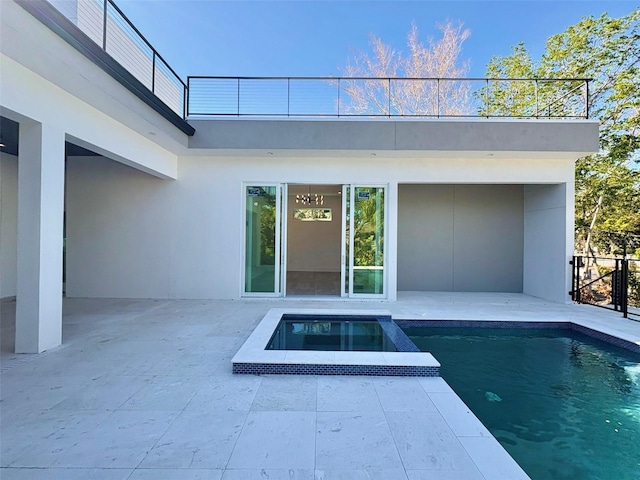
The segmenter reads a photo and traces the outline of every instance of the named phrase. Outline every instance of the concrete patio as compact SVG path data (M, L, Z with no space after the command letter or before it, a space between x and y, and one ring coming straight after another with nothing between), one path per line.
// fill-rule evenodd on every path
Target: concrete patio
M2 300L1 407L1 479L23 479L107 479L326 480L513 479L528 478L442 379L383 377L264 376L231 375L231 358L269 308L386 309L398 318L572 321L640 343L640 323L622 319L620 314L589 306L555 304L519 294L403 293L395 303L328 301L319 299L218 301L174 300L68 299L64 300L63 345L39 355L17 355L13 353L15 300Z

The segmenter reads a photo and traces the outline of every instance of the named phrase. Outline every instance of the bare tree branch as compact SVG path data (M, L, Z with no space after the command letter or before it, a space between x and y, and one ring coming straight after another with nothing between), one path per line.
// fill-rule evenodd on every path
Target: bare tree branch
M437 39L429 38L426 45L420 40L417 26L413 23L407 37L408 54L404 56L375 36L370 35L371 53L359 52L350 60L345 69L346 77L403 78L396 80L356 80L344 82L343 90L347 95L343 110L360 115L395 115L410 116L463 115L472 113L470 102L470 85L464 82L438 79L454 79L464 77L468 72L470 67L469 62L459 61L463 43L470 35L470 30L463 28L462 23L448 20L436 26L442 35Z

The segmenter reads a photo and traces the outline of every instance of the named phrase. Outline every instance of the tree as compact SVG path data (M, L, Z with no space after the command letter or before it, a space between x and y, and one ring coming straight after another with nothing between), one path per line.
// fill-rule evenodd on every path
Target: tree
M486 76L494 78L591 78L589 94L590 106L589 117L600 121L600 150L597 154L579 159L576 164L576 245L587 253L596 245L602 253L616 253L626 246L640 249L640 175L639 168L640 154L640 10L636 10L620 18L611 18L606 13L597 18L592 16L584 18L563 32L548 38L545 52L538 61L534 61L522 43L512 48L511 55L492 58L487 67ZM494 82L489 90L484 93L483 104L489 105L492 114L518 114L559 116L579 114L584 107L579 98L587 92L580 91L579 82L546 82L540 80L526 83Z
M364 52L358 52L349 61L345 69L345 77L360 77L388 79L402 77L402 80L362 80L344 81L343 90L348 96L342 109L353 114L370 115L461 115L470 112L469 101L470 87L468 83L456 81L437 81L436 79L447 78L454 79L464 77L469 70L469 63L459 61L463 43L470 35L470 31L463 28L462 24L447 21L437 26L442 35L440 39L429 38L425 45L420 39L417 26L413 23L407 37L408 54L404 55L383 42L378 36L370 35L371 54ZM429 81L413 79L429 78Z

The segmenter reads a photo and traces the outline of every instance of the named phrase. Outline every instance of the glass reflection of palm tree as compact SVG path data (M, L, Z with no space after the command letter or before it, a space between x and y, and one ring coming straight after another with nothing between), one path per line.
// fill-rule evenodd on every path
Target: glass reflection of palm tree
M276 206L276 200L275 195L269 193L263 190L261 196L263 200L260 221L260 257L262 265L275 265L275 236Z
M383 200L383 189L373 188L357 187L354 209L354 220L353 224L354 232L354 267L383 267L384 231L383 227L384 217ZM354 281L354 285L362 284L363 291L360 293L382 293L381 271L375 268L359 269L361 278L359 282Z

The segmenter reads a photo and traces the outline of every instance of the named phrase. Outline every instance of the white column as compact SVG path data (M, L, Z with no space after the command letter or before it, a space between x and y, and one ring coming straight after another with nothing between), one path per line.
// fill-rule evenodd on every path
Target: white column
M16 353L38 353L61 344L62 334L62 261L65 161L65 136L62 130L53 125L21 122L19 134L18 179L18 228L16 338L15 345Z
M386 230L385 249L387 249L387 262L385 266L385 273L387 276L387 299L393 301L397 301L397 276L398 254L398 218L399 214L398 199L398 182L390 182L387 191L388 200L385 215Z
M573 303L568 292L572 290L572 282L573 266L569 264L573 257L575 249L575 181L565 183L565 211L566 219L565 240L566 244L565 251L565 292L564 303Z

